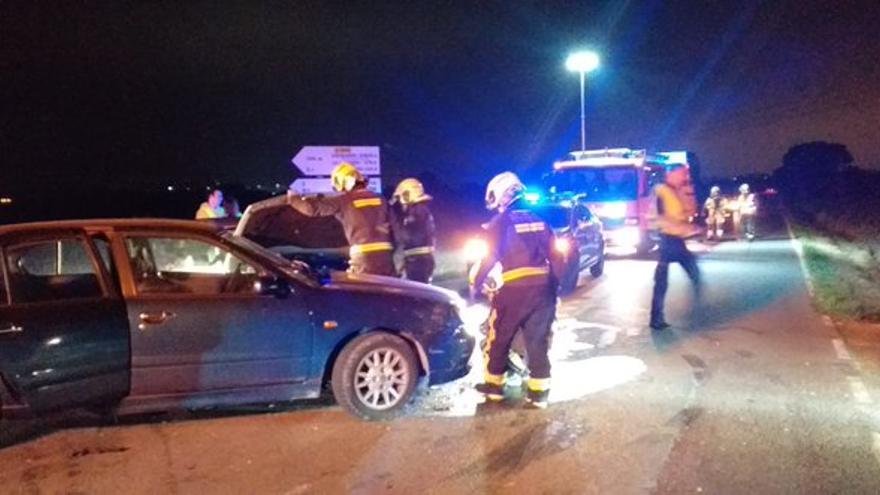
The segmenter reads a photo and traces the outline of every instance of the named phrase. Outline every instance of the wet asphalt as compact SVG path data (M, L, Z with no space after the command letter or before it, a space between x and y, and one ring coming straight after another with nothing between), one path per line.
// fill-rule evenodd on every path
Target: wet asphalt
M561 301L552 352L554 382L549 410L526 410L516 389L503 404L484 404L471 387L480 379L479 370L457 382L422 391L406 417L388 423L368 423L352 418L329 400L227 411L125 418L114 424L87 414L68 415L34 424L18 425L24 431L13 445L0 449L0 493L509 493L880 493L880 389L874 375L878 353L852 353L831 322L814 311L794 243L782 234L752 243L728 242L710 246L695 245L706 284L703 300L694 301L683 271L673 267L666 317L674 327L658 334L646 328L654 262L649 259L614 259L599 280L585 274L577 291Z

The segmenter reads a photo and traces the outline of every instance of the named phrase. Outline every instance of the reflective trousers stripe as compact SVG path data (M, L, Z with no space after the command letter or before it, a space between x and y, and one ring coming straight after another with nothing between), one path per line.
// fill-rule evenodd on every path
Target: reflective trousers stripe
M353 245L350 248L350 255L353 256L361 254L365 254L375 252L388 251L392 251L393 247L391 243L387 242L376 242L374 243L369 243L365 244Z
M504 374L496 375L489 372L488 370L490 359L489 351L494 343L496 338L495 323L497 319L497 310L493 308L490 313L488 323L488 334L483 351L485 368L484 373L484 380L486 383L503 386L504 382Z
M421 247L412 248L404 250L404 256L426 255L431 254L435 251L433 246L423 246Z
M549 267L522 267L502 273L502 279L505 283L531 276L544 276L549 274Z
M550 389L551 382L551 378L529 378L527 385L528 389L532 391L541 392L546 391Z

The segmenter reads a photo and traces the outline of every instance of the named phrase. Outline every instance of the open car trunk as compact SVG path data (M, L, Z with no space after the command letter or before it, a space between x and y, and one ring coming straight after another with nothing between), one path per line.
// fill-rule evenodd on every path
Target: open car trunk
M307 263L316 269L327 268L337 270L345 270L348 266L348 246L342 226L335 217L310 217L303 215L288 205L286 196L278 196L251 204L235 226L234 235L243 236L290 259L296 259Z

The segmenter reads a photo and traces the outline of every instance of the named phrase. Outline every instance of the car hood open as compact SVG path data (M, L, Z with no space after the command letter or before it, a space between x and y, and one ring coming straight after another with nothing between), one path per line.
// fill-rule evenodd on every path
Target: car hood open
M251 204L246 210L235 229L235 235L245 237L268 248L280 246L295 246L307 249L330 249L347 247L347 244L342 226L335 217L309 217L301 214L288 205L286 195L281 195Z

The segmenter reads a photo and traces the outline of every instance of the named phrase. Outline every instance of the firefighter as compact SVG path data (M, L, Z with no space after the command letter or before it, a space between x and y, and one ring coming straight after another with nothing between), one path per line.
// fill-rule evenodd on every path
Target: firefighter
M548 356L551 328L556 312L556 281L551 264L553 233L545 223L531 212L519 208L525 188L517 176L509 171L495 176L489 183L485 197L487 208L497 212L486 228L489 253L470 279L472 291L481 288L495 264L500 262L502 269L502 285L492 298L488 334L484 348L485 368L484 383L477 385L477 389L491 401L503 400L504 377L511 343L517 331L521 331L525 343L530 377L527 383L527 403L530 407L547 408L550 387L550 364Z
M206 198L206 201L201 204L195 215L195 218L200 220L209 219L226 218L227 214L223 207L224 196L221 190L215 189L210 192Z
M703 210L706 220L706 236L707 240L715 239L720 241L723 235L726 211L728 208L727 199L720 195L720 186L713 186L710 190L710 195L705 201Z
M654 330L662 330L669 327L664 316L664 301L668 286L668 274L669 264L675 262L682 266L693 284L695 294L699 297L701 284L699 270L694 255L686 248L685 239L696 235L696 230L690 219L696 214L696 203L687 165L676 165L666 170L665 183L658 185L655 190L657 201L657 219L659 234L659 258L654 277L654 285L649 326Z
M333 189L341 194L334 196L303 197L289 190L287 196L288 204L302 214L309 216L335 216L342 225L350 247L350 263L349 272L358 274L362 273L389 276L395 276L395 269L392 255L393 249L388 209L384 199L379 195L367 189L367 180L352 164L343 162L334 168L331 175Z
M435 244L435 229L434 220L427 203L433 198L426 194L422 183L414 178L407 178L400 182L395 191L392 198L392 203L400 205L400 210L392 210L394 218L393 222L396 241L402 247L404 256L404 276L410 280L430 284L435 266L434 254Z
M740 194L737 200L739 217L739 224L740 238L744 238L749 241L755 240L755 216L757 212L757 206L754 194L750 192L750 187L746 182L740 186L739 190Z

